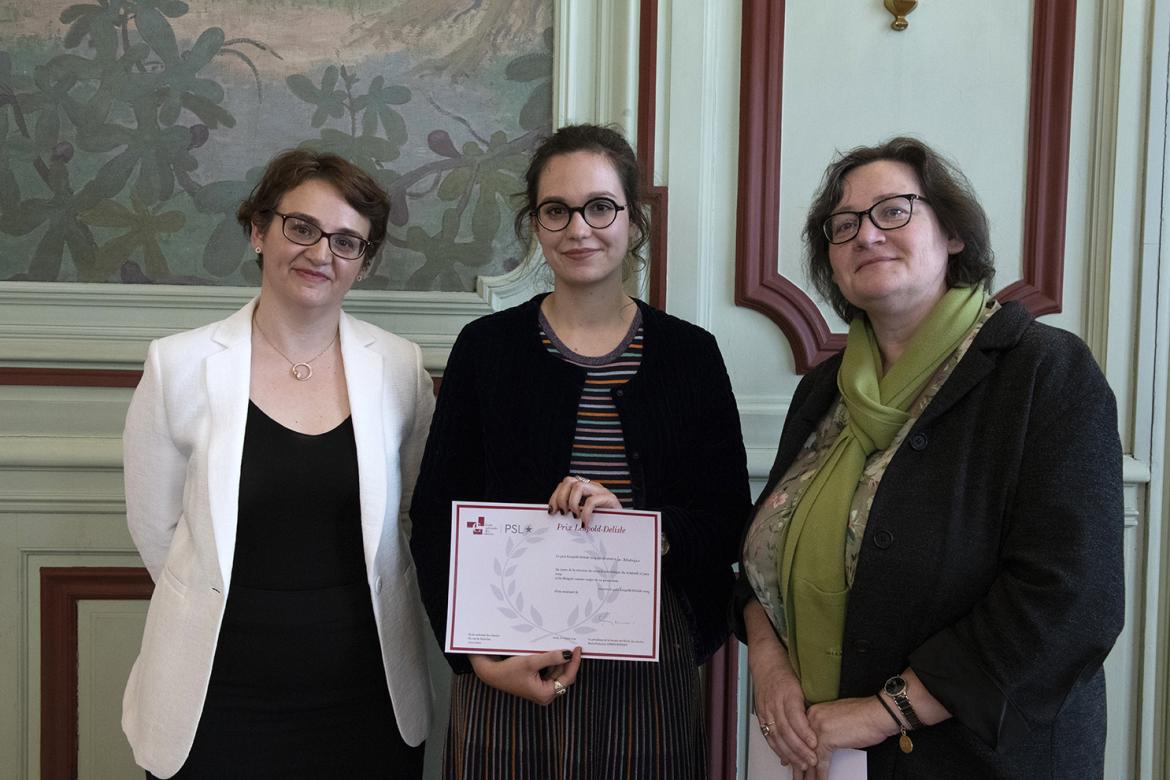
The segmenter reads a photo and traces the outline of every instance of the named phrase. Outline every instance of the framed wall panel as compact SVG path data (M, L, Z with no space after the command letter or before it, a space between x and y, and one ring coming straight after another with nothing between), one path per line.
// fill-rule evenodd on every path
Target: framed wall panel
M796 369L802 373L844 346L844 334L834 333L815 302L778 269L785 22L785 0L744 0L741 63L741 109L736 274L736 304L762 312L781 328L792 348ZM1055 0L1034 0L1023 206L1022 276L996 294L1002 300L1020 299L1035 315L1061 311L1073 56L1075 33L1075 3Z

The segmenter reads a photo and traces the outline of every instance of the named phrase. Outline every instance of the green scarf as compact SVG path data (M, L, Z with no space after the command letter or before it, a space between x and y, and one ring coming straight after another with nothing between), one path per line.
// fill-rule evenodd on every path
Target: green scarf
M787 622L789 656L808 701L815 703L838 698L843 633L848 592L844 558L845 540L852 501L868 457L875 452L886 449L909 418L908 410L945 359L954 351L977 320L987 298L982 287L948 289L913 336L900 359L882 376L882 359L872 328L864 315L852 320L838 377L838 387L848 412L848 421L799 500L789 524L778 561L778 580L782 588Z

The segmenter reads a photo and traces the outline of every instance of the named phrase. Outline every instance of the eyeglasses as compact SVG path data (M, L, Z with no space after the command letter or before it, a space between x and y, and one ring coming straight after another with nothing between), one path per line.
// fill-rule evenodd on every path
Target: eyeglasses
M580 213L585 223L590 227L600 230L612 225L621 211L625 210L626 206L620 206L612 199L605 197L589 199L583 206L571 207L560 201L551 200L541 203L534 212L538 222L544 229L554 232L563 230L568 227L574 213Z
M339 258L349 260L359 259L368 249L370 242L352 234L346 233L329 233L322 230L316 225L300 217L280 213L273 210L272 213L282 218L282 233L289 241L302 246L313 246L323 238L327 239L330 252Z
M852 240L859 232L862 218L867 216L876 228L885 231L898 229L908 224L912 217L914 201L930 202L925 198L916 194L905 194L889 197L876 203L868 209L861 211L842 211L831 214L822 225L823 231L830 244L841 244Z

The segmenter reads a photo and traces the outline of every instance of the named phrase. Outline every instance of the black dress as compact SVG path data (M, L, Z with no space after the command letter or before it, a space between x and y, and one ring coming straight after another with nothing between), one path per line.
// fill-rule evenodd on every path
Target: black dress
M176 778L222 778L421 777L423 749L408 747L400 737L389 696L364 563L356 450L351 419L315 437L288 430L249 402L240 481L238 528L230 588L205 704L190 755Z

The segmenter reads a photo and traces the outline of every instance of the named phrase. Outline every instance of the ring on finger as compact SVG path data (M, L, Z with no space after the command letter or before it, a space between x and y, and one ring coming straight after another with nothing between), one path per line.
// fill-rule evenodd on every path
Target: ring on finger
M559 679L553 679L554 695L560 697L566 695L568 687L561 683Z
M772 728L776 723L771 721L769 722L763 723L760 725L760 729L761 733L764 737L768 737L772 732Z
M592 481L588 478L584 477L580 475L573 475L576 480L583 484L588 484Z

